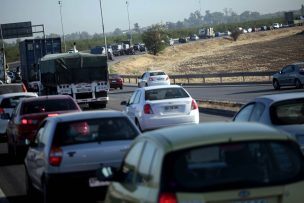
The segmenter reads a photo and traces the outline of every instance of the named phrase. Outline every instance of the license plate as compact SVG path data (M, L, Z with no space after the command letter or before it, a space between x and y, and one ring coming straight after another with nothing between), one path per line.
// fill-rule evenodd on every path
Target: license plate
M108 186L109 184L109 182L107 181L100 181L95 177L91 178L89 178L89 186L92 187L93 187Z
M165 109L166 111L170 111L178 109L178 106L166 106Z
M267 200L262 199L259 199L255 200L250 200L236 201L230 203L267 203Z
M163 78L159 78L156 80L165 80Z
M116 80L112 80L113 83L116 83Z

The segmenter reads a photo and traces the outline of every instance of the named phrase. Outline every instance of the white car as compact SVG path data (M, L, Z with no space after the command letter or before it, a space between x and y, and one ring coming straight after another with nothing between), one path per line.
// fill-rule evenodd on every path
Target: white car
M275 29L279 29L280 28L280 24L278 23L273 23L272 27Z
M183 87L176 85L164 85L160 86L145 87L136 89L128 102L124 101L120 103L123 105L126 105L124 111L135 123L141 131L151 130L164 127L180 125L185 124L199 124L199 111L197 103Z
M157 71L146 71L138 80L138 87L150 86L159 85L170 85L170 79L168 75L163 71L159 70L155 70Z
M7 117L11 116L12 112L19 102L19 100L22 98L33 97L37 97L39 96L35 93L29 92L20 92L16 93L11 93L1 94L0 97L0 139L6 140L6 130L9 120L9 118Z

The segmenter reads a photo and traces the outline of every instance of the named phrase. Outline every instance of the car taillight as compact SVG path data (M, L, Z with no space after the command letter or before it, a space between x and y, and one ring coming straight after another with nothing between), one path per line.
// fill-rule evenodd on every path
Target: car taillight
M163 193L160 195L159 202L160 203L177 203L177 200L175 194L171 193Z
M63 153L61 148L59 147L52 147L49 155L49 164L53 166L60 166L62 159Z
M22 88L23 92L27 92L27 90L26 86L22 83Z
M56 113L52 113L54 114L48 114L48 117L52 117L57 116L59 115Z
M2 108L0 108L0 114L4 113L4 109Z
M33 124L33 120L27 119L22 119L21 122L22 126L23 125Z
M192 98L191 109L192 110L194 110L198 108L198 106L195 100L193 99Z
M151 108L150 104L145 104L144 107L144 113L147 114L153 114L153 112Z

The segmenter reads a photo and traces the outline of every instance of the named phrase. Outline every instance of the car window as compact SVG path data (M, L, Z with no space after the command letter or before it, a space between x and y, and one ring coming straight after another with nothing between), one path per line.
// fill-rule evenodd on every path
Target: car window
M135 99L137 95L138 93L139 95L139 91L135 91L132 95L128 103L130 105L135 103Z
M240 122L243 121L248 121L254 106L254 103L250 103L252 104L249 104L240 110L236 116L235 115L234 121Z
M147 90L145 93L145 100L161 100L168 99L181 98L185 98L189 97L189 96L186 91L182 88L161 88L163 89L159 89Z
M282 73L289 73L293 71L293 67L291 66L286 66L286 67L282 69Z
M18 104L21 98L27 98L31 96L14 96L16 97L4 98L1 103L1 108L15 108Z
M167 75L163 72L152 72L151 71L150 76L156 76L163 75Z
M129 151L124 160L122 166L120 173L121 173L123 178L122 178L121 182L129 184L132 184L136 182L136 176L138 168L138 164L142 153L142 150L144 146L144 142L139 142L132 146L132 147Z
M140 103L141 93L139 90L134 99L134 104L136 104Z
M259 102L255 103L255 104L251 114L249 121L259 121L264 111L265 107L265 105Z
M199 147L189 149L175 152L169 154L165 157L163 171L165 186L167 190L178 191L189 191L193 192L197 191L201 192L206 191L231 189L240 187L244 188L270 186L280 184L286 184L304 179L304 170L303 157L295 142L268 141L251 141L249 142L241 142L218 144L209 146Z
M78 110L78 109L75 103L72 99L54 99L50 100L41 100L28 102L24 102L21 111L21 115L34 113L47 112L59 111L70 110Z
M289 100L282 102L278 102L274 104L270 107L270 115L272 123L276 125L283 125L300 124L304 124L304 100L302 99L297 99L293 100Z
M143 150L142 156L140 160L138 173L138 177L137 179L138 183L144 184L148 183L151 179L153 174L151 174L151 166L157 150L157 146L154 145L154 143L149 142L148 141Z
M138 134L138 132L129 119L125 117L117 117L113 118L105 118L91 119L69 122L64 122L57 124L55 132L55 137L52 145L59 146L64 146L69 145L82 144L94 142L119 141L124 140L133 140Z

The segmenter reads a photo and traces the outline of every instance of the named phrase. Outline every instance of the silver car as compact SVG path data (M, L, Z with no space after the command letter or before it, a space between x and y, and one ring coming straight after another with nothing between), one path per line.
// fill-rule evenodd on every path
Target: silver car
M11 93L1 94L0 97L0 140L6 140L6 131L9 120L9 118L11 115L14 109L18 104L20 99L23 98L33 97L37 97L39 96L35 93L29 92L18 92L16 93Z
M35 197L38 190L43 193L43 202L57 202L62 200L60 195L62 191L65 197L69 195L65 192L69 189L74 192L79 190L84 191L91 191L97 187L104 191L106 190L108 183L98 183L95 173L97 169L101 165L117 167L120 165L124 155L133 139L137 137L140 133L136 126L132 123L130 119L121 112L113 111L88 111L84 112L70 113L53 117L49 117L42 122L38 130L34 141L31 143L24 161L26 172L26 180L27 192L30 197Z
M273 81L272 81L274 89L278 90L283 86L294 86L297 88L302 88L304 83L304 62L298 62L300 63L295 63L285 66L287 67L282 68L282 70L277 73L273 75Z
M283 94L278 94L261 96L256 98L245 105L238 112L233 119L233 121L238 122L248 121L251 122L257 122L273 126L284 131L286 131L295 136L297 140L300 145L303 152L304 152L304 93L285 93Z
M156 71L146 71L138 80L138 87L152 86L157 85L170 85L170 79L168 75L163 71L159 70L154 70Z

